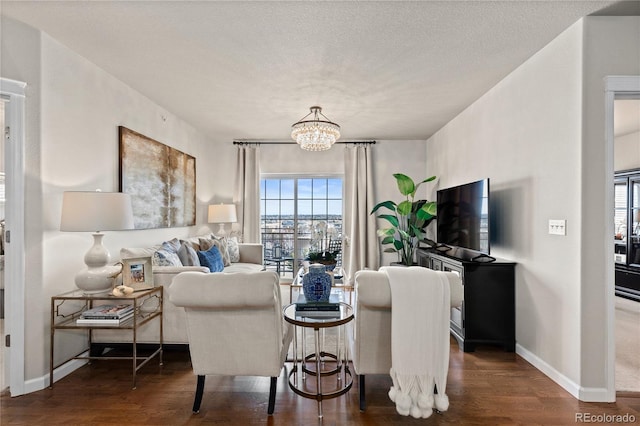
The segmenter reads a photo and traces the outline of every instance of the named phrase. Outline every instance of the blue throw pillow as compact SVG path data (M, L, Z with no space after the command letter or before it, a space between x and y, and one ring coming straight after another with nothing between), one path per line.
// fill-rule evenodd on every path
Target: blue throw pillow
M222 272L224 268L223 258L217 246L212 246L209 250L205 251L198 251L197 254L201 265L209 268L210 272Z

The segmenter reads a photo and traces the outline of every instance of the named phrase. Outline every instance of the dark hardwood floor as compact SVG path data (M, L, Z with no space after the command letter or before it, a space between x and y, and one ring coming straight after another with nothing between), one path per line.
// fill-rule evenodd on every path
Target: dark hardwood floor
M447 391L450 401L449 411L421 420L400 416L387 396L390 380L389 376L367 376L367 409L365 413L359 412L357 378L349 394L323 402L324 416L322 423L318 421L316 400L300 398L288 388L286 377L292 364L287 364L279 379L274 416L267 416L269 379L249 377L207 377L201 412L195 416L191 412L196 380L190 367L188 351L165 351L165 363L161 369L154 360L139 371L137 389L131 390L131 365L129 361L97 361L85 366L57 382L53 388L14 398L4 395L0 396L0 425L196 425L200 424L237 425L267 424L272 425L387 425L391 424L452 425L576 425L576 413L593 415L635 415L635 423L640 425L640 394L619 395L616 403L586 403L578 401L556 384L514 353L507 353L492 347L479 347L475 353L462 353L452 341Z

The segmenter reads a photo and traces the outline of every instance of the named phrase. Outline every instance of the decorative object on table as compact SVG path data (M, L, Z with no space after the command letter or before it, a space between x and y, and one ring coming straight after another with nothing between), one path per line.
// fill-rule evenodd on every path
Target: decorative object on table
M132 205L136 229L179 227L196 225L196 200L195 196L196 184L196 161L194 157L124 127L119 126L120 178L120 191L132 195Z
M296 303L296 314L303 316L322 316L320 317L329 316L340 316L340 310L341 302L343 302L343 292L334 294L330 294L329 300L325 302L311 302L307 300L304 294L300 294Z
M318 106L312 106L309 113L293 125L291 135L293 139L299 144L302 149L309 151L322 151L329 150L332 146L340 137L340 126L330 120L321 112L322 108ZM313 118L307 118L313 114Z
M331 292L332 280L331 276L325 269L324 265L320 264L312 264L309 268L309 272L303 276L303 288L304 296L308 302L325 302L329 301Z
M398 173L393 175L396 179L398 189L405 199L397 204L393 201L384 201L377 204L369 214L373 214L383 207L389 210L394 214L379 214L378 218L386 220L391 226L387 228L378 229L377 233L382 238L381 245L392 245L383 252L398 252L398 259L401 264L408 265L414 265L414 254L420 240L424 238L426 228L436 217L436 202L424 200L415 200L416 191L421 184L435 180L436 176L427 178L417 184L409 177L403 174Z
M77 191L69 191L63 193L62 212L60 230L72 232L93 232L94 244L84 256L86 267L75 276L75 284L86 294L97 294L110 292L114 283L114 279L121 271L122 265L108 265L110 258L109 252L102 244L103 235L101 231L133 229L134 224L130 196L124 193Z
M334 227L329 225L324 221L319 221L315 226L313 231L311 247L305 259L311 263L315 263L324 265L326 271L333 271L337 264L337 258L341 251L339 245L336 249L332 244L338 237L337 232Z
M84 311L76 321L77 324L82 325L117 325L133 317L134 313L134 306L131 304L124 304L114 305L106 304Z
M209 205L208 210L208 223L219 223L219 228L217 234L218 237L223 237L228 235L227 231L225 229L225 223L233 223L237 222L236 206L233 204L224 204L220 203L220 204Z
M117 297L121 297L129 295L133 293L134 289L131 287L123 285L118 285L112 290L112 294Z
M131 288L135 291L149 289L154 287L153 281L152 258L150 257L140 257L138 258L131 258L123 259L123 285Z

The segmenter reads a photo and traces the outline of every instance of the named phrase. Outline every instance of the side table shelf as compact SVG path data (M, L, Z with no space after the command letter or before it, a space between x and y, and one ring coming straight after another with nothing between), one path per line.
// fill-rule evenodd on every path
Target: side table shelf
M132 388L136 388L136 372L157 355L160 367L162 366L163 338L163 287L159 286L148 290L139 291L127 296L93 295L85 295L80 289L51 297L50 348L50 362L49 387L52 388L54 383L54 370L75 359L89 360L93 359L108 360L131 360L133 364L132 369ZM91 347L94 330L105 330L107 329L128 331L132 333L132 356L91 356ZM134 315L130 318L118 325L86 324L77 324L76 321L85 310L104 304L118 304L120 303L131 303L134 307ZM88 348L56 365L54 363L55 335L57 330L87 330ZM137 352L137 331L139 327L153 320L159 321L159 343L157 349L147 356L139 356ZM82 355L86 352L90 355Z

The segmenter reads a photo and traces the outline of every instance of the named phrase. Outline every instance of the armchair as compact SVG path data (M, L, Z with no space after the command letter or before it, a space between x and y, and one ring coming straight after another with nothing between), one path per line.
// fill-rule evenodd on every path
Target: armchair
M193 412L198 413L201 405L206 375L245 376L260 376L271 377L268 414L274 413L276 382L284 363L292 337L292 330L283 319L278 275L271 271L247 272L224 274L204 274L197 272L184 272L176 276L169 290L169 300L175 305L185 309L190 354L194 373L197 377L197 384Z
M359 380L359 396L360 410L364 412L366 408L365 387L365 376L372 374L384 374L388 375L392 366L391 347L391 291L387 275L382 271L363 270L356 272L355 281L356 300L354 308L355 319L352 326L348 328L351 354L353 358L353 366ZM446 275L450 285L450 292L451 306L459 306L463 298L463 290L461 281L458 275L452 272L438 272Z

